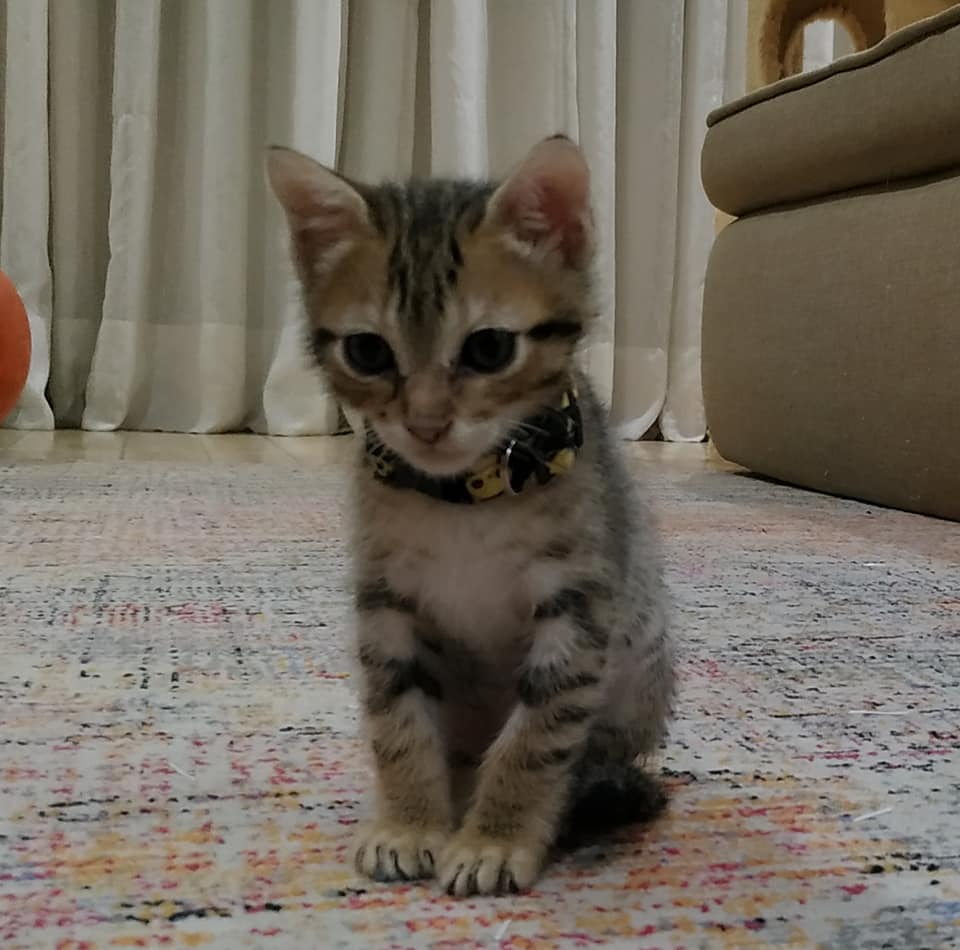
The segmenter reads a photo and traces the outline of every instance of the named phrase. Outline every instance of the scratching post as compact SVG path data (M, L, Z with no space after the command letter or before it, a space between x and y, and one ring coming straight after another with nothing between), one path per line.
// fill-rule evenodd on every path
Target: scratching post
M804 26L817 20L826 19L838 21L846 28L857 51L873 46L889 34L918 20L935 15L954 5L957 0L750 0L748 22L747 87L750 91L797 73L802 69Z

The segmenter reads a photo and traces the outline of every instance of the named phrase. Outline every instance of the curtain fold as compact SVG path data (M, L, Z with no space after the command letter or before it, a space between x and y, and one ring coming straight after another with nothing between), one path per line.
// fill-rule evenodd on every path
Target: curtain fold
M676 242L680 143L679 129L682 89L685 3L627 3L618 6L617 100L618 104L616 188L617 208L615 249L617 264L613 413L626 438L640 439L658 420L666 395Z
M85 4L55 3L49 7L49 58L58 68L49 70L50 189L51 203L49 259L56 265L56 291L54 295L49 381L47 395L58 424L77 428L82 422L85 388L90 374L102 313L107 271L110 260L108 225L111 189L110 174L112 124L113 52L116 25L113 4L97 4L92 11Z
M671 441L699 441L707 430L701 394L700 367L700 319L705 271L714 236L713 211L699 182L700 157L706 130L704 117L723 102L727 94L725 56L717 54L726 49L728 32L736 22L728 19L727 4L720 0L686 3L679 125L676 230L673 294L667 362L667 385L660 417L660 428L664 437Z
M587 347L587 367L596 384L599 395L608 403L612 397L615 362L615 306L617 289L616 240L617 196L616 192L617 140L617 88L618 24L616 0L578 0L575 8L576 20L575 48L576 66L574 98L579 141L590 164L597 240L596 278L601 315Z
M299 295L287 257L284 222L263 184L262 149L268 143L290 144L362 180L428 174L501 175L539 138L561 130L580 141L591 165L597 234L600 318L586 349L588 368L627 438L640 438L657 427L667 439L700 439L705 433L699 381L699 307L714 218L699 186L699 154L706 112L742 83L744 26L721 0L648 4L621 0L143 0L0 0L0 75L3 131L0 266L14 280L26 302L35 341L28 388L6 425L47 429L55 425L207 432L243 429L283 434L330 433L340 425L340 409L324 391L305 355Z
M163 329L164 350L172 349L177 329L148 322L154 302L154 266L152 233L161 211L154 202L157 165L157 133L159 90L161 0L120 0L116 3L114 72L109 176L108 261L101 319L98 323L82 421L84 427L96 430L120 428L136 417L144 418L156 351L157 331Z
M256 431L290 435L334 433L340 422L335 400L321 389L305 354L299 293L288 258L286 229L278 210L267 194L262 171L263 144L293 144L331 166L337 162L343 113L346 46L349 40L345 0L269 0L254 0L256 35L269 34L271 41L262 61L256 88L269 90L273 95L246 147L247 160L252 164L256 213L251 233L254 242L248 249L252 271L261 273L260 304L252 309L256 326L247 338L253 369L248 398L248 426Z
M32 358L26 387L7 424L26 429L47 429L53 427L54 415L45 395L50 363L52 307L52 276L48 252L50 182L48 172L49 135L46 118L48 105L48 5L46 0L5 0L2 22L3 57L2 84L2 195L0 207L0 267L17 287L26 309L32 340Z

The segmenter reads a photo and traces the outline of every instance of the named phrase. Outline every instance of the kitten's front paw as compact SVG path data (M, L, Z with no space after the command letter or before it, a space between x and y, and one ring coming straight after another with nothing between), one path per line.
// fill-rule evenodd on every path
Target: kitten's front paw
M384 823L376 823L361 836L355 858L356 869L362 874L379 882L406 881L434 877L436 861L449 837L446 831L439 829L422 829Z
M438 877L442 888L452 896L464 897L477 894L484 895L515 893L529 889L537 878L545 856L545 850L528 843L516 844L461 831L455 837L442 855Z

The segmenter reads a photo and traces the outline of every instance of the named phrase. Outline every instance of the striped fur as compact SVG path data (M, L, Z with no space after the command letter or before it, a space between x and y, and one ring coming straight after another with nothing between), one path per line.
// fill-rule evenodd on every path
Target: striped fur
M432 474L451 474L472 465L522 419L551 404L568 385L577 384L584 418L584 445L573 470L540 489L476 506L457 506L377 482L361 469L355 478L354 539L359 674L377 784L375 820L363 837L356 856L358 870L382 881L435 876L454 895L522 890L533 884L553 843L589 822L591 801L624 821L656 812L663 798L636 763L661 741L672 699L673 673L659 558L651 528L592 389L577 367L576 345L595 313L590 276L592 254L585 164L566 139L543 142L504 184L440 181L371 187L349 183L293 152L271 157L271 179L287 213L312 330L312 352L337 396L364 415L382 441L412 464ZM464 340L480 326L516 333L516 356L497 372L477 374L457 363ZM393 363L371 375L350 365L343 339L358 333L377 333L389 343ZM447 427L435 442L419 445L405 431L413 419Z

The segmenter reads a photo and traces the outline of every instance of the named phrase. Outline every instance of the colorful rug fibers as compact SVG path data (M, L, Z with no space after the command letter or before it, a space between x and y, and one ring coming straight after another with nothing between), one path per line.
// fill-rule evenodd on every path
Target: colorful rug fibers
M350 599L345 581L344 467L331 464L316 472L269 466L78 465L10 465L0 473L0 948L112 948L506 948L595 947L746 950L771 947L933 950L960 944L960 526L819 496L730 473L647 473L666 540L683 662L679 715L661 762L673 801L663 819L561 858L527 896L457 902L428 886L381 886L357 878L350 866L351 839L370 785L346 659Z

